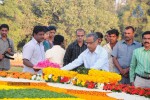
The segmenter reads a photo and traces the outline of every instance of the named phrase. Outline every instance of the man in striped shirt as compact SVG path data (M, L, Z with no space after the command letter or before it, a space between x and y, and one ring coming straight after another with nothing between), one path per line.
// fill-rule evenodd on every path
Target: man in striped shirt
M64 66L70 63L76 59L76 57L77 59L79 55L86 49L87 49L87 46L84 41L85 33L84 29L80 29L82 28L76 30L76 37L77 37L75 41L69 45L67 49L66 48L66 52L63 60L64 62ZM75 72L77 69L74 69ZM83 66L85 65L80 65Z
M133 54L130 66L130 80L131 84L136 86L137 87L150 88L150 31L147 31L142 34L142 39L144 47L139 48L134 50L133 53Z

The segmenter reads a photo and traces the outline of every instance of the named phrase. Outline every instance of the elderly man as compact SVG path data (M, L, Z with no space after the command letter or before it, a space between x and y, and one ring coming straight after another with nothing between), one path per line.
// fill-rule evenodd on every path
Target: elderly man
M122 78L121 83L124 84L128 84L130 83L129 76L129 72L130 64L132 56L133 50L142 46L141 45L139 42L134 41L134 31L135 31L133 27L131 26L129 26L125 28L124 35L124 40L117 42L117 43L113 49L112 53L113 59L114 64L117 69L117 72L121 74L122 76Z
M133 51L133 54L130 66L130 82L137 87L150 88L150 31L147 31L143 33L142 36L143 43L144 47L139 48Z
M82 64L84 64L85 68L92 69L100 69L104 70L109 71L108 56L107 51L99 45L98 40L98 35L97 37L96 33L91 33L87 35L86 38L87 49L79 55L79 57L72 62L60 69L65 70L71 70L81 65Z

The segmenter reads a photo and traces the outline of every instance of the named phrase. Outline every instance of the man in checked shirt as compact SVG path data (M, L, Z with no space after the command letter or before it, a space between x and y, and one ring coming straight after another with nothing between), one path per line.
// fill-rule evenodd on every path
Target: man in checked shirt
M64 64L64 66L75 60L86 48L87 50L87 45L86 45L84 40L85 34L85 33L84 29L80 29L82 28L76 30L76 40L72 43L70 44L66 50L66 52L63 60L64 62L63 66ZM78 69L74 69L75 71ZM81 66L83 66L82 64Z

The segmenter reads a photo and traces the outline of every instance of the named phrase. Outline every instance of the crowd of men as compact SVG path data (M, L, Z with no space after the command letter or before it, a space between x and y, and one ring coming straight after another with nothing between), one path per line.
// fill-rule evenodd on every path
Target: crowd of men
M133 85L137 87L150 88L150 31L145 31L142 35L142 44L134 40L135 30L132 26L127 26L124 30L123 34L123 38L119 41L119 34L118 30L114 29L107 31L105 36L106 44L103 46L100 45L103 40L103 34L100 32L94 32L86 34L85 30L81 28L77 29L75 33L76 35L76 40L70 44L65 51L64 41L64 37L61 35L56 35L56 26L35 26L32 35L32 39L28 43L24 45L23 50L23 63L24 65L23 72L42 73L42 70L34 68L38 62L43 61L46 59L53 62L58 64L61 66L61 70L72 70L76 71L79 67L83 66L88 69L92 69L103 70L117 73L121 75L122 79L119 83L125 84L129 84ZM0 31L1 35L0 40L0 70L10 70L10 63L9 56L13 56L14 52L13 40L9 39L7 35L9 31L9 26L6 24L2 24L0 27ZM86 35L86 40L84 40L85 36Z

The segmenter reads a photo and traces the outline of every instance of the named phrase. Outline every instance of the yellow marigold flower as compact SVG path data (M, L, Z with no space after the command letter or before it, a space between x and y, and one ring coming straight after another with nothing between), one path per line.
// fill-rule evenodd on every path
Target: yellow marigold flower
M46 80L48 80L48 75L44 75L44 80L48 81Z
M57 82L56 81L58 80L58 76L52 76L53 81Z
M85 86L85 83L87 82L83 81L81 82L82 86Z

